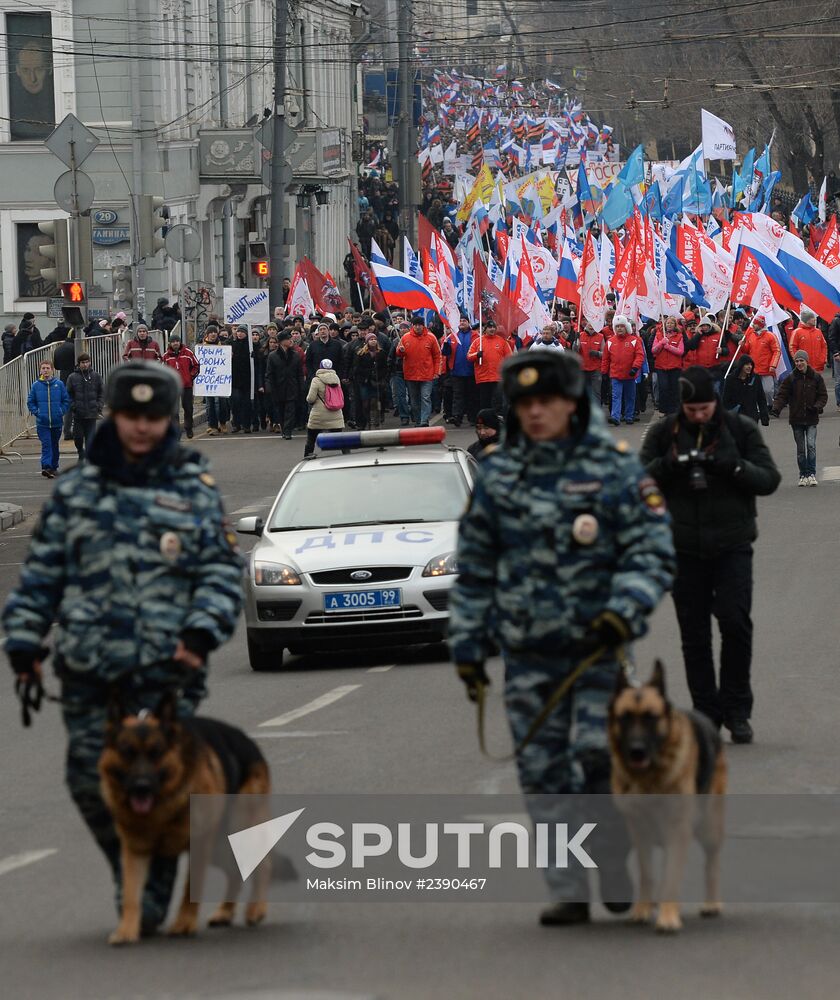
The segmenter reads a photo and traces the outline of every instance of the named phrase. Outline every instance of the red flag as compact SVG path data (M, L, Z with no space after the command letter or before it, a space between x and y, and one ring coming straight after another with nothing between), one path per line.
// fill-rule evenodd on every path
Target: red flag
M481 310L482 321L492 318L500 329L507 333L512 332L528 320L528 316L514 303L492 282L478 253L473 251L474 284L474 315L479 316L479 306Z
M832 270L840 265L840 235L837 228L836 217L832 216L817 250L816 256L816 260Z
M347 304L341 295L331 276L322 274L307 257L303 257L299 265L302 274L308 285L313 301L320 312L336 314L346 308Z
M418 213L418 249L421 253L424 250L431 252L433 243L433 235L436 231L427 218L422 213Z
M371 307L378 312L386 312L388 308L381 291L369 267L358 248L347 238L353 258L355 279L360 286L370 292Z

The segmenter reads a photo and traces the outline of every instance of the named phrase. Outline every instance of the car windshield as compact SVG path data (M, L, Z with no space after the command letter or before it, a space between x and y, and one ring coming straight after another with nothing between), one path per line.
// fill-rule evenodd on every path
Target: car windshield
M459 519L465 507L468 493L465 478L456 462L446 462L335 468L296 474L286 487L269 526L270 531L284 531L314 527L335 527L366 524L450 521Z

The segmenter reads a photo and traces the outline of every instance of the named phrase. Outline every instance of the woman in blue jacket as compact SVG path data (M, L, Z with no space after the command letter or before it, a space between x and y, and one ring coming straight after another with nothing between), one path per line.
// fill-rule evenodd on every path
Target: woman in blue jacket
M27 401L28 410L36 417L36 430L42 446L41 457L41 475L47 478L55 478L59 463L59 445L62 433L63 417L71 405L65 384L56 376L52 363L44 360L39 367L39 378L32 384Z

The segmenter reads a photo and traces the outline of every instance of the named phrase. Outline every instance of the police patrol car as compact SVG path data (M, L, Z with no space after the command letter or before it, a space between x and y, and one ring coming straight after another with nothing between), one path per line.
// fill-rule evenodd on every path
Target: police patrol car
M336 650L435 642L446 638L449 594L455 578L455 553L458 522L471 492L475 462L464 450L439 446L446 434L441 427L322 434L317 439L322 456L302 461L288 476L267 518L243 517L235 525L238 532L260 536L249 557L245 585L245 607L249 661L255 671L281 669L284 649L294 653L325 649Z

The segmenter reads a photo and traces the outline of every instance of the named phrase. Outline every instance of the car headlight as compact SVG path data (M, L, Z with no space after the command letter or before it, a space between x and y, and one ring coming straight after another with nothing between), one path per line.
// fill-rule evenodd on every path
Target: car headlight
M434 558L428 562L422 573L422 577L437 577L447 575L451 575L457 573L456 556L456 552L450 552Z
M301 579L297 572L288 565L256 562L254 566L254 581L256 585L270 586L301 585Z

